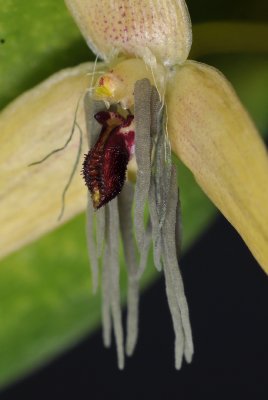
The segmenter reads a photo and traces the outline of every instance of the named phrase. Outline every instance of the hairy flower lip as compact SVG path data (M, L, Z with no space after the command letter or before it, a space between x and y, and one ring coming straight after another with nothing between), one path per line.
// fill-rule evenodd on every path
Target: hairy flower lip
M121 191L126 178L127 165L134 150L134 140L135 136L133 120L135 116L129 115L125 118L117 112L109 111L100 111L93 116L102 126L100 136L95 144L86 155L83 165L83 176L92 198L94 208L99 209L117 196Z

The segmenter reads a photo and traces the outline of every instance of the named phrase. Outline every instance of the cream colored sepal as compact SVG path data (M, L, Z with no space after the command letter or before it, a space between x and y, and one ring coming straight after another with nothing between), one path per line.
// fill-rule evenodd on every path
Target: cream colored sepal
M79 133L77 128L72 141L65 150L55 154L41 164L28 167L30 163L40 160L50 152L63 145L70 134L74 120L75 112L79 99L85 92L92 78L86 74L94 67L89 63L74 68L61 71L44 82L21 96L0 113L0 222L0 258L60 225L85 208L86 200L86 189L78 171L75 176L66 198L66 206L64 215L60 222L57 220L61 207L61 198L63 190L70 176L77 153L79 138ZM82 99L77 116L77 120L85 134L85 122ZM81 157L81 165L83 155L87 148L86 138L84 138L84 147Z
M253 123L228 82L223 75L213 68L196 62L188 61L181 68L177 68L176 73L171 81L167 91L168 121L168 129L173 150L178 156L191 170L200 186L240 234L253 254L264 270L268 273L268 159L266 149Z
M156 62L169 66L177 64L181 64L187 59L192 43L192 35L190 17L184 0L71 0L65 0L66 4L92 51L104 60L109 61L119 54L142 58L149 65L154 66Z

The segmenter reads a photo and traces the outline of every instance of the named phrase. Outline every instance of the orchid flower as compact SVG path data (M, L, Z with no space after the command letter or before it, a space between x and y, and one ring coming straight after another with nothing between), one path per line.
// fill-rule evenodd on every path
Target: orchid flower
M1 113L0 124L2 142L1 155L4 162L1 216L3 237L2 256L19 247L57 225L57 216L54 212L56 198L61 199L62 192L59 182L68 182L70 175L69 165L77 146L70 140L75 133L88 132L90 151L85 148L84 175L89 190L88 213L88 242L95 290L98 282L98 257L105 251L102 274L104 343L108 347L111 342L111 327L115 332L119 368L124 367L123 336L120 307L118 254L119 234L121 230L129 276L127 336L126 350L129 355L133 352L137 338L138 298L138 283L145 266L151 239L153 239L155 267L164 269L168 300L175 332L175 367L180 369L183 357L190 363L193 352L193 346L187 304L178 265L180 237L180 213L176 172L172 164L171 149L192 172L202 189L237 230L263 269L268 273L268 206L268 160L266 150L253 123L228 82L216 69L187 59L192 43L191 24L184 0L151 1L65 0L89 46L103 62L86 64L60 72L14 102ZM62 222L83 209L85 191L79 179L74 179L69 188L68 199ZM20 155L14 153L13 146L7 139L16 132L21 148ZM44 163L33 166L30 179L24 166L41 159ZM27 146L27 139L35 131L37 139L30 150ZM55 129L58 138L54 149L49 147L49 138L55 137ZM71 134L63 146L62 139L71 128ZM135 206L134 227L131 212L133 201ZM116 144L117 148L113 156L108 150ZM64 160L56 156L64 148ZM80 100L86 92L84 109ZM45 146L40 149L40 137L44 139ZM50 191L43 190L49 180ZM24 180L24 187L15 184Z

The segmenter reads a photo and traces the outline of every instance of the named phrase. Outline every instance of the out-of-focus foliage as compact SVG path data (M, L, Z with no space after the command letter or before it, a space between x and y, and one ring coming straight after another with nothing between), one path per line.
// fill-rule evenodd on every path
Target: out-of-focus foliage
M30 88L53 73L67 66L71 66L79 64L80 62L94 59L94 57L83 40L79 31L68 12L64 4L64 0L41 0L37 1L33 0L22 1L18 0L8 0L1 2L0 13L0 108L1 108L21 93Z

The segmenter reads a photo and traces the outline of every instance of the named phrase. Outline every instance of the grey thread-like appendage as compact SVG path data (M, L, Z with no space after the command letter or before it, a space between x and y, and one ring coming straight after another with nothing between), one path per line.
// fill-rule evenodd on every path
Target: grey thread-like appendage
M182 239L183 230L182 227L182 216L181 209L180 196L180 192L178 188L178 201L176 209L176 220L175 235L176 249L177 257L178 261L179 261L181 257Z
M105 207L101 207L95 214L96 214L96 238L97 252L97 256L99 259L102 255L104 245L105 237Z
M98 282L98 261L96 251L96 246L94 238L94 211L91 198L89 192L88 194L87 207L86 220L87 218L86 229L87 243L88 253L92 274L92 281L93 293L95 294L97 290Z
M159 123L158 142L156 149L155 162L154 164L153 179L155 183L155 197L157 205L156 205L159 216L158 225L158 231L154 237L155 249L161 248L161 232L163 224L165 220L166 210L167 212L168 196L170 187L171 171L172 164L171 157L171 151L167 141L163 127L165 123L164 116Z
M138 278L140 279L142 276L147 264L147 261L151 243L152 243L152 226L151 221L149 216L147 223L144 240L144 243L142 248L140 251L140 260L138 270Z
M89 258L92 272L93 289L93 293L96 293L98 285L98 262L97 257L99 257L99 249L96 253L96 244L94 236L94 215L95 213L92 205L92 201L89 193L88 192L87 209L87 242ZM84 106L86 119L86 123L87 137L89 148L90 148L94 145L98 138L101 130L100 124L95 120L94 115L99 111L103 109L103 103L98 101L98 102L92 100L90 93L86 93L84 100ZM101 234L99 233L102 228L104 232L105 227L102 226L98 228L99 232L98 237L98 245L99 243Z
M102 321L103 337L104 347L110 347L111 345L112 322L111 319L111 287L110 264L109 265L110 256L109 249L107 245L105 248L104 258L102 268Z
M152 226L152 230L154 253L154 262L156 269L160 271L162 269L161 256L161 240L159 223L160 219L161 193L159 193L160 188L161 187L157 188L158 182L162 176L162 170L159 171L158 163L159 161L159 153L162 154L163 131L162 126L163 128L162 118L163 120L162 105L157 91L154 87L152 91L151 102L151 136L153 145L152 160L152 165L151 182L149 196L149 206ZM164 164L162 164L163 169Z
M149 207L150 217L152 229L153 249L154 249L153 253L154 261L155 266L158 271L161 271L162 267L161 256L162 250L162 246L161 241L158 240L156 244L156 239L158 238L159 234L159 218L156 200L156 193L155 182L153 178L152 178L150 187L149 196L148 201L149 199Z
M178 371L181 367L184 350L184 334L182 326L182 322L179 308L176 300L176 296L174 292L174 288L170 271L166 258L164 253L163 258L163 269L165 277L165 281L167 298L172 319L175 336L175 367Z
M127 309L127 328L126 351L127 355L132 355L137 341L138 333L138 316L139 294L139 283L138 270L136 246L135 242L133 221L132 218L132 207L134 199L134 186L130 183L125 183L123 190L118 197L119 209L120 227L127 269L128 277Z
M93 282L93 287L95 292L97 285L96 276L98 276L96 267L98 266L97 257L101 256L106 230L106 242L104 260L102 272L102 293L103 297L102 306L103 334L104 343L107 348L111 343L111 328L113 324L117 350L119 368L123 370L124 364L123 337L123 333L120 302L119 267L119 258L118 254L119 244L119 221L117 205L117 200L110 202L108 206L98 211L96 216L97 222L96 232L97 246L94 237L94 212L90 197L90 211L91 221L89 223L90 240L88 244L89 248L89 255L92 266ZM93 147L98 139L101 129L100 124L95 120L94 115L99 111L103 110L103 102L99 101L94 101L88 92L84 99L87 133L89 148Z
M175 333L175 365L178 370L181 367L183 354L188 362L191 360L193 352L192 336L189 319L189 314L182 281L178 265L178 259L180 240L180 205L178 199L178 194L176 176L176 169L172 167L171 150L163 129L164 124L161 103L156 90L152 87L151 101L150 105L151 113L150 135L151 139L151 170L149 194L148 198L153 240L154 244L154 261L157 269L161 269L162 262L163 260L164 270L166 281L166 290ZM142 221L143 237L143 243L145 238L144 227L144 207L146 200L147 191L143 189L143 203L142 212L135 221ZM135 101L138 96L137 94L140 89L137 82L135 88L137 91ZM139 149L136 148L136 158L139 154Z
M124 369L124 355L123 332L121 311L120 300L120 277L119 254L119 220L118 205L117 198L116 198L109 202L108 206L109 210L109 235L107 244L109 248L110 260L108 261L110 265L111 293L111 309L113 324L113 328L115 337L117 352L118 361L118 365L119 369Z
M162 134L159 139L159 145L157 150L156 159L156 171L155 175L156 183L157 197L159 212L160 212L159 217L159 236L161 231L164 222L167 209L168 199L168 195L170 187L171 181L171 170L172 166L171 157L171 153L170 148L167 143L167 138L162 130Z
M178 195L176 173L175 166L172 169L171 185L169 195L169 201L165 221L163 227L163 241L164 255L165 271L168 271L168 275L172 279L167 279L166 284L170 282L171 286L169 289L172 297L172 302L176 301L178 309L180 313L183 331L184 333L184 354L187 362L191 361L193 353L193 348L192 335L189 317L189 312L184 290L182 278L179 269L177 257L177 252L175 238L176 216L176 208L178 204ZM180 332L175 332L177 338ZM173 313L171 317L175 318ZM178 352L180 355L180 348Z
M134 215L136 238L139 249L143 247L145 233L144 216L144 207L147 200L149 191L151 174L151 139L150 135L151 119L151 99L152 87L148 79L136 81L134 89L134 96L135 134L135 152L138 170L137 173L137 178L135 194L135 213Z
M172 165L170 147L163 129L164 123L163 108L156 89L150 85L149 81L146 79L136 82L134 91L135 105L135 137L136 157L138 168L136 190L134 195L132 184L126 183L120 195L106 206L97 212L96 218L97 222L96 241L94 235L94 212L90 197L87 216L88 246L93 278L93 290L96 291L98 280L98 259L101 255L104 246L105 250L102 272L102 307L103 335L105 347L111 345L111 332L113 327L116 343L119 369L124 369L124 350L122 320L120 301L119 233L121 230L128 275L128 306L126 352L130 356L133 352L137 341L138 329L139 281L145 268L152 237L154 245L154 260L156 268L160 270L162 263L165 276L167 297L171 313L175 334L175 363L176 369L180 369L182 362L183 354L188 362L192 360L193 350L192 336L187 302L185 297L183 284L178 264L178 258L180 254L181 226L180 204L178 198L176 170ZM103 103L93 101L88 93L85 97L86 120L89 144L93 146L98 139L101 128L94 118L94 114L103 109ZM140 258L138 262L132 217L133 196L135 200L135 229ZM145 225L145 206L148 199L149 217Z
M161 233L162 227L165 217L167 206L167 196L169 191L171 168L171 154L166 151L167 141L163 128L164 122L163 108L157 90L153 87L151 102L151 134L153 146L152 159L152 167L151 182L149 194L149 207L152 226L152 232L154 248L154 263L157 269L161 271L162 265L161 259L162 251L162 246Z

